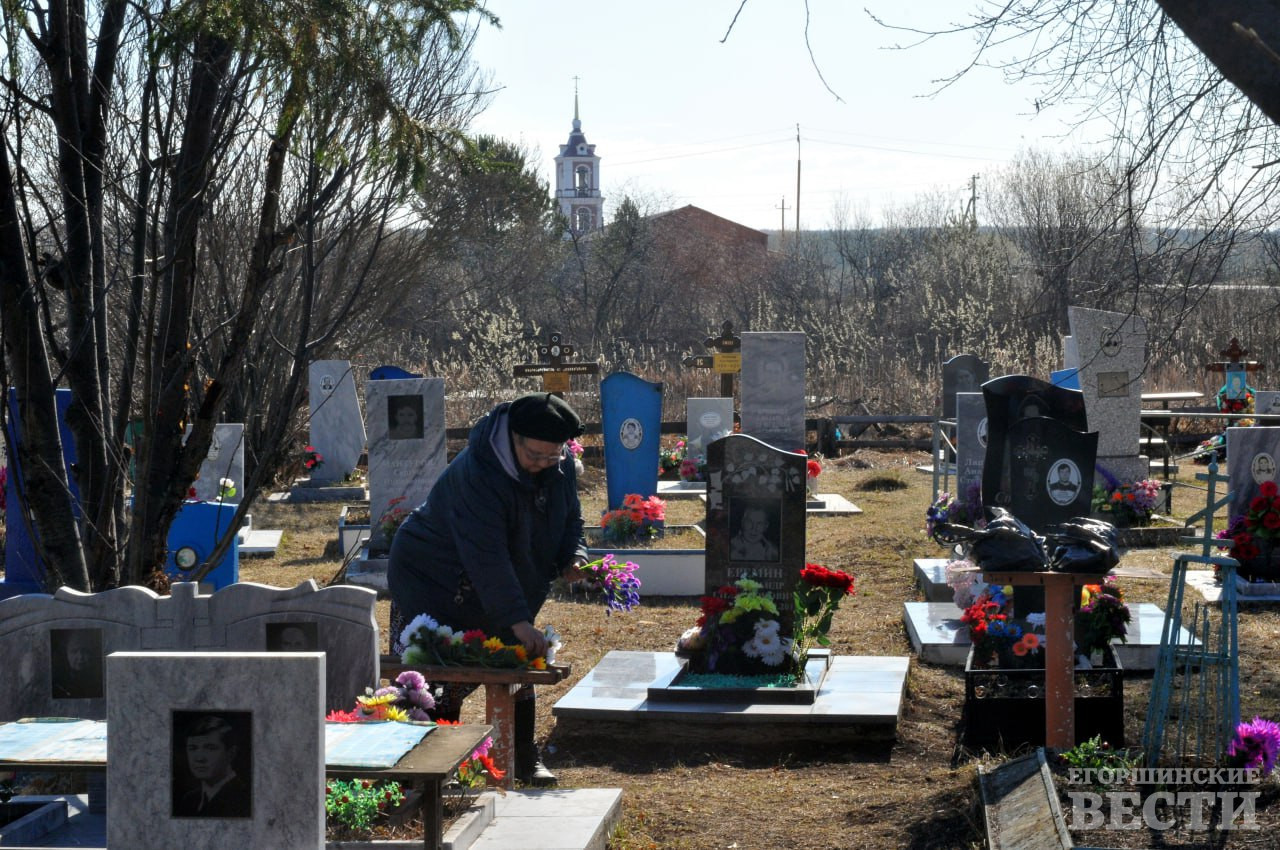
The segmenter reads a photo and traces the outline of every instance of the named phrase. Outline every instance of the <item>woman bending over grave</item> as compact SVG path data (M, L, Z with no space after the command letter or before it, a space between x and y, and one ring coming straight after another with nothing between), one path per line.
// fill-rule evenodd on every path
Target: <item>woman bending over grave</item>
M588 561L573 458L563 444L584 432L578 415L560 397L538 392L497 406L473 427L466 448L456 456L432 488L426 502L413 511L396 532L389 555L388 582L397 616L393 622L393 639L399 640L395 620L406 622L423 613L456 630L481 629L508 642L519 641L532 657L546 655L547 639L534 622L555 578L582 579L579 567ZM541 763L534 740L535 706L532 686L527 686L516 696L515 725L516 778L535 784L554 784L557 778ZM437 702L436 718L457 719L463 697L477 686L449 689Z

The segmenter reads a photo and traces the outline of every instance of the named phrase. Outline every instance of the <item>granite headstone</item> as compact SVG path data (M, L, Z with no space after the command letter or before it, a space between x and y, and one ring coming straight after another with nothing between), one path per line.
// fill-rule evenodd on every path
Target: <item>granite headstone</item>
M1280 415L1280 391L1274 390L1259 390L1255 392L1255 412L1259 414L1265 414Z
M956 394L956 411L957 433L956 460L957 494L963 497L974 487L980 492L988 440L988 423L984 398L981 392L965 392Z
M606 474L608 510L621 508L625 495L636 494L647 499L657 491L662 409L662 383L646 381L631 373L619 372L608 376L601 382L602 428Z
M1132 314L1071 307L1068 312L1072 335L1079 352L1080 389L1083 394L1089 431L1098 432L1098 462L1120 481L1136 481L1147 477L1150 463L1139 455L1139 440L1141 425L1141 399L1146 361L1147 330L1145 320Z
M229 479L237 494L224 501L239 502L243 493L245 475L244 428L243 423L219 423L214 426L212 438L207 454L199 469L198 477L193 483L195 499L208 502L219 501L220 480ZM186 434L190 435L190 425Z
M1280 461L1280 427L1229 427L1226 431L1227 462L1230 493L1229 516L1233 518L1247 514L1251 502L1259 493L1259 487L1265 481L1280 482L1277 472L1277 465Z
M180 847L269 847L284 850L315 850L325 844L325 810L324 657L317 652L271 653L116 652L107 657L107 846L156 850Z
M309 371L310 443L323 456L323 463L309 474L313 482L339 482L355 469L365 448L366 436L364 420L360 410L353 373L348 360L324 360L311 363Z
M688 398L686 402L687 417L686 440L686 455L692 457L705 457L709 445L716 440L733 433L733 398Z
M975 355L969 354L959 354L942 363L942 419L953 420L956 416L956 393L969 393L980 392L981 385L989 379L990 364Z
M790 452L804 451L806 443L805 424L805 334L797 332L747 332L742 335L741 431L775 447Z
M789 635L793 618L792 592L805 563L806 459L804 454L782 451L748 435L733 434L711 443L707 454L706 587L708 593L745 577L759 581L778 606L783 633Z
M1043 532L1049 525L1091 514L1097 435L1073 430L1057 420L1040 416L1018 420L1004 433L1004 456L1009 459L1009 465L1000 470L999 485L994 504L1006 508L1035 531Z
M29 594L0 601L0 657L11 659L0 692L0 722L31 716L73 716L103 720L107 711L101 685L102 658L113 652L147 650L208 651L318 650L326 654L326 710L350 709L354 696L378 679L379 651L374 590L347 585L319 588L313 579L288 589L248 583L236 583L211 595L200 593L194 582L175 582L168 597L134 585L90 594L61 588L53 595ZM71 670L84 670L83 675L65 676Z
M411 511L423 502L447 463L444 406L445 383L443 378L411 378L369 381L366 387L366 414L368 439L370 512L372 518L371 545L376 547L390 545L384 538L378 525L390 510L400 508Z

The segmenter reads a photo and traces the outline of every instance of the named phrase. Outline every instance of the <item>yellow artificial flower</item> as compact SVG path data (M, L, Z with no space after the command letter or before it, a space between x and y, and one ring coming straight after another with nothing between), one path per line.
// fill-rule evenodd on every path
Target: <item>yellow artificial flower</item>
M409 718L407 711L401 708L393 706L389 706L385 713L385 719L392 721L407 722Z
M482 643L483 647L491 652L497 652L502 650L504 646L500 638L495 636L487 639Z
M545 657L539 656L531 661L529 666L533 669L538 670L543 670L547 669L547 665Z
M528 660L528 653L523 645L518 644L511 647L515 656L520 662L524 662Z

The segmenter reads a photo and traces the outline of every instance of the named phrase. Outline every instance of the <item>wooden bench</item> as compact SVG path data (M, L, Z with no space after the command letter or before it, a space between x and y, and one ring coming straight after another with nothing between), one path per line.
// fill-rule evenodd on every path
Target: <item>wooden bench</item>
M546 670L489 668L466 666L452 666L406 665L396 655L382 655L380 667L382 678L393 679L405 670L413 670L421 674L430 684L457 683L483 685L485 693L485 722L493 728L494 745L489 754L499 769L505 771L502 787L509 789L514 787L514 712L514 696L523 685L554 684L566 678L572 672L569 665L549 665Z

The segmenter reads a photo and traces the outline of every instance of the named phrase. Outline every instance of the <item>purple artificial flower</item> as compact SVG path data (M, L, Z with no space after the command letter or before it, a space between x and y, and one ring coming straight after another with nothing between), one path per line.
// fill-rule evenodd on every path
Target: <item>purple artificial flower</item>
M421 673L413 670L405 670L396 679L397 684L409 690L419 690L425 688L427 683Z
M1228 755L1241 761L1245 768L1260 768L1264 777L1271 772L1280 753L1280 724L1256 716L1251 722L1237 725L1235 738L1228 747Z

